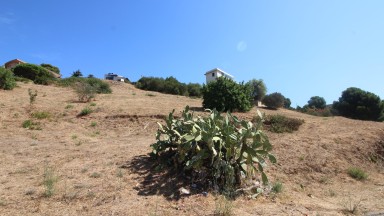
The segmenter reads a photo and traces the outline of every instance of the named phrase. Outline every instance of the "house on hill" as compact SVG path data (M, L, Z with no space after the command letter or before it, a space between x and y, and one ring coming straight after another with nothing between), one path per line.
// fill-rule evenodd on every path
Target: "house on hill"
M111 73L107 73L109 74L105 74L105 79L108 80L119 81L124 82L125 79L126 78L117 74Z
M215 80L220 77L224 77L223 76L230 79L231 79L235 78L231 75L218 68L215 68L205 73L206 79L206 83L208 84L210 82Z
M4 64L4 67L7 69L11 69L17 66L17 65L27 63L19 59L15 59L10 61L9 61Z

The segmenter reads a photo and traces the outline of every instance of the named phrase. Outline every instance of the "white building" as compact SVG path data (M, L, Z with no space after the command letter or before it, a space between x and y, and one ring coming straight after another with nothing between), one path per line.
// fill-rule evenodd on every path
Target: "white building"
M223 76L230 79L231 79L235 78L231 75L218 68L215 68L205 73L206 78L206 82L207 84L212 81L217 79L218 78Z
M107 73L109 74L105 74L105 79L108 80L119 81L124 82L125 78L122 76L112 73Z

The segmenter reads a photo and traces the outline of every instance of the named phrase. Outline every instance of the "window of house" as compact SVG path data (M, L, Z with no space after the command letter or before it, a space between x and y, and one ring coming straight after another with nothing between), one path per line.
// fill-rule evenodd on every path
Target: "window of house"
M216 74L212 73L212 77L216 76L214 75Z

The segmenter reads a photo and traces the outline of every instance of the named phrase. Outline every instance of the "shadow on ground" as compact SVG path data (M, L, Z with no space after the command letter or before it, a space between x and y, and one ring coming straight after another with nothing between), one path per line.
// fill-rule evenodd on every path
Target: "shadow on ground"
M141 183L133 188L138 191L138 195L145 196L162 195L168 199L172 200L176 200L182 197L179 191L180 188L185 188L190 187L186 180L186 178L174 172L163 170L165 169L160 170L155 166L157 165L156 161L147 155L138 155L140 156L135 156L132 160L127 162L120 167L122 168L129 169L132 173L137 174L136 180Z

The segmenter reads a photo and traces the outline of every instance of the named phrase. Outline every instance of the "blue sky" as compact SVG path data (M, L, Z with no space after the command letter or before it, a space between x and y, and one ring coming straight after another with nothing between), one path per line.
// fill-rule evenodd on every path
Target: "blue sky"
M357 87L374 93L384 99L384 1L322 0L262 0L241 0L237 1L219 0L154 0L74 1L44 0L28 1L15 0L2 2L0 9L0 65L12 59L18 58L30 63L49 63L59 67L64 77L70 76L78 68L85 76L92 74L101 79L105 73L111 72L126 76L132 81L136 81L142 76L168 77L172 75L182 82L205 83L204 72L217 67L235 76L236 81L247 81L254 78L263 79L267 86L268 93L279 92L291 99L293 107L305 105L311 96L320 96L325 98L328 104L339 99L342 91L349 87Z

